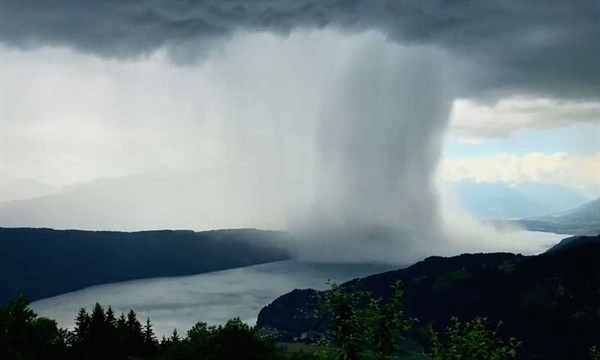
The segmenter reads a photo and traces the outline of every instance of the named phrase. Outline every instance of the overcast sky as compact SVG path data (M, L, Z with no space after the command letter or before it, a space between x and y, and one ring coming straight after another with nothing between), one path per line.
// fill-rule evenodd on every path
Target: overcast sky
M2 200L20 199L51 193L64 186L152 171L204 172L244 166L254 169L279 161L276 171L284 171L286 180L303 177L303 167L314 161L306 143L315 130L315 119L323 116L324 94L332 93L331 87L359 56L376 68L395 58L410 68L412 59L434 58L441 63L443 84L452 99L447 112L450 121L434 128L444 132L439 175L444 180L472 179L495 182L550 182L572 187L590 196L597 196L600 182L600 2L593 0L545 0L452 1L432 0L374 1L182 1L1 1L0 6L1 95L0 99ZM419 157L427 177L437 168L437 156ZM362 65L357 71L368 85L373 71ZM412 52L408 58L394 54L398 51ZM403 131L418 131L422 128L406 126ZM225 176L243 177L246 170ZM354 99L353 94L346 94L342 99Z

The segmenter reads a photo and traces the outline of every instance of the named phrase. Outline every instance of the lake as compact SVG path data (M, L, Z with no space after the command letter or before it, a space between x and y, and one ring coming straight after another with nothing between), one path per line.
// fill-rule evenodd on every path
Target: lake
M40 315L56 319L60 327L72 327L79 308L86 307L89 311L97 301L106 308L110 304L118 315L133 308L142 322L149 316L153 323L156 335L170 334L175 327L182 334L198 321L202 321L212 325L222 324L235 315L253 326L260 309L281 295L297 288L307 288L326 289L328 278L335 282L341 282L355 278L404 267L399 265L379 264L323 264L289 260L197 275L181 277L147 279L96 286L37 301L31 304L32 309Z
M31 308L40 315L55 319L61 327L72 327L78 310L83 306L90 311L97 301L106 308L110 304L117 314L134 309L142 323L148 316L154 324L156 335L170 334L176 327L181 335L197 322L202 321L212 325L222 324L232 317L237 317L254 326L259 310L278 297L297 288L327 289L327 280L340 283L355 278L405 267L400 264L329 264L290 260L196 275L180 277L147 279L96 286L37 301L31 304ZM568 235L528 232L530 244L524 247L516 243L510 244L498 244L493 248L488 248L479 251L515 251L525 254L533 254L542 252Z

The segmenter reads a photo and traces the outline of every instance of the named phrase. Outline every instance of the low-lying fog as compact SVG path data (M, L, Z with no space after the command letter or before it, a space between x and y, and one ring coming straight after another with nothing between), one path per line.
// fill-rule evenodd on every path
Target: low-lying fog
M237 316L248 323L253 325L260 309L278 297L296 288L308 288L325 289L327 280L340 282L407 266L398 264L331 264L294 261L282 261L266 264L191 276L167 278L149 279L98 286L34 302L31 307L38 314L55 319L61 327L72 327L78 310L83 306L90 310L97 301L106 308L110 304L117 313L135 309L141 322L151 317L157 336L169 335L176 327L180 333L184 333L196 322L203 321L213 325L222 324L227 320ZM542 252L566 236L546 233L530 233L527 239L535 243L527 247L536 253Z

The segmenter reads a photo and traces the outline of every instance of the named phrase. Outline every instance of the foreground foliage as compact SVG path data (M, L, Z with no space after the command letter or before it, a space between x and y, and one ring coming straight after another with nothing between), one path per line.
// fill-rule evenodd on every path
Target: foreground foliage
M246 359L251 360L258 359L270 360L283 359L273 343L258 336L254 330L238 318L230 320L223 326L208 326L204 323L197 323L182 338L175 329L171 336L160 341L156 339L150 318L143 325L137 318L136 313L132 310L117 317L111 307L105 310L98 302L89 314L83 307L77 314L73 331L58 328L57 323L53 320L38 316L28 307L29 303L25 297L19 297L0 310L0 360L63 360L67 359L104 360L133 360L148 359L181 360L203 359L212 360Z
M405 314L420 320L406 336L411 340L405 347L413 353L425 352L430 347L428 325L433 323L436 331L442 333L454 315L463 321L470 321L478 317L487 317L492 329L497 322L502 321L501 335L505 340L513 336L523 343L518 349L518 359L589 359L592 346L599 347L600 301L600 260L600 236L568 238L541 255L525 256L506 253L467 254L451 257L431 257L405 268L361 278L360 290L369 291L374 298L390 299L390 286L400 279L405 290L403 301ZM320 314L319 292L312 289L292 291L283 295L261 310L257 320L257 329L278 341L289 342L301 340L314 341L322 334L327 334L328 324L325 317ZM341 285L344 289L354 284L353 280Z
M468 322L462 324L457 318L453 318L450 326L446 329L445 336L446 340L442 342L437 334L432 331L432 356L434 360L505 360L515 358L517 354L517 349L520 344L513 338L504 341L498 337L498 330L501 324L493 331L488 329L486 319L480 317Z
M402 309L402 289L401 282L397 281L391 286L392 294L387 302L372 298L371 294L360 289L360 282L343 289L338 284L331 284L331 289L322 300L326 313L331 316L331 327L335 334L335 340L330 343L328 351L315 353L315 358L327 359L354 360L369 358L381 360L401 357L399 344L417 321L404 316ZM486 319L480 317L463 324L456 318L452 318L451 324L442 335L438 335L430 327L431 339L431 353L427 355L434 360L508 360L516 357L519 344L514 338L504 342L497 336L500 325L494 330L488 330Z
M160 359L171 360L188 360L201 358L206 360L237 359L257 360L284 359L273 343L259 337L254 330L238 318L231 319L223 326L209 326L205 323L200 322L195 324L188 332L186 338L178 339L175 335L163 342L164 355Z
M397 352L400 341L404 339L404 335L411 329L415 321L404 316L402 309L402 297L403 291L400 282L396 282L392 287L392 297L385 303L378 299L372 298L371 294L358 289L359 283L343 289L337 284L330 284L331 289L322 299L324 312L331 317L331 327L335 334L335 340L330 344L329 350L322 356L350 360L355 360L363 358L367 352L377 359L385 359Z
M59 329L55 321L45 318L37 316L33 311L28 308L28 300L24 297L19 297L18 299L9 301L8 305L4 308L0 308L0 359L38 359L42 360L51 359L63 359L68 349L67 344L70 334L65 330Z
M594 360L600 360L600 350L598 350L596 346L594 346L590 349L591 359Z
M276 347L274 343L259 336L255 330L236 317L221 326L211 326L199 321L182 337L175 329L170 336L157 341L150 318L142 324L133 310L117 317L110 306L105 310L98 302L89 314L83 307L77 314L73 331L58 328L56 321L38 316L29 308L27 299L23 297L10 301L6 307L0 309L0 360L99 360L103 359L126 360L233 360L281 360L286 358L323 360L400 359L404 357L399 345L416 323L416 319L407 318L402 311L402 287L400 281L391 286L392 294L388 300L374 299L369 292L361 291L358 285L342 287L331 283L331 291L321 293L323 309L330 320L331 338L315 352L290 354ZM437 334L430 328L431 344L430 352L420 354L418 358L436 360L507 360L516 358L519 344L515 339L503 340L497 335L500 324L494 330L489 329L486 318L476 318L462 324L457 317L453 319L444 332ZM591 360L600 360L600 352L594 347L590 349ZM414 354L407 358L417 359Z

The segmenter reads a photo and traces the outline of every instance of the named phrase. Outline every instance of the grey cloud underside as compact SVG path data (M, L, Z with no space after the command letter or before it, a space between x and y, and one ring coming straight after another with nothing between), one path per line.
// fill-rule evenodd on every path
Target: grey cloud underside
M161 47L168 47L175 60L185 62L206 54L214 45L240 31L267 31L285 35L296 29L310 29L330 27L352 32L373 29L382 31L392 39L403 43L439 46L448 49L456 58L455 73L462 79L458 95L474 97L517 92L572 98L598 98L600 94L600 2L593 0L577 0L573 1L549 0L528 1L516 0L479 1L475 0L444 1L438 0L368 1L351 0L243 1L85 1L3 0L0 22L0 38L4 43L23 48L33 48L45 45L64 45L106 57L127 58L141 56Z

